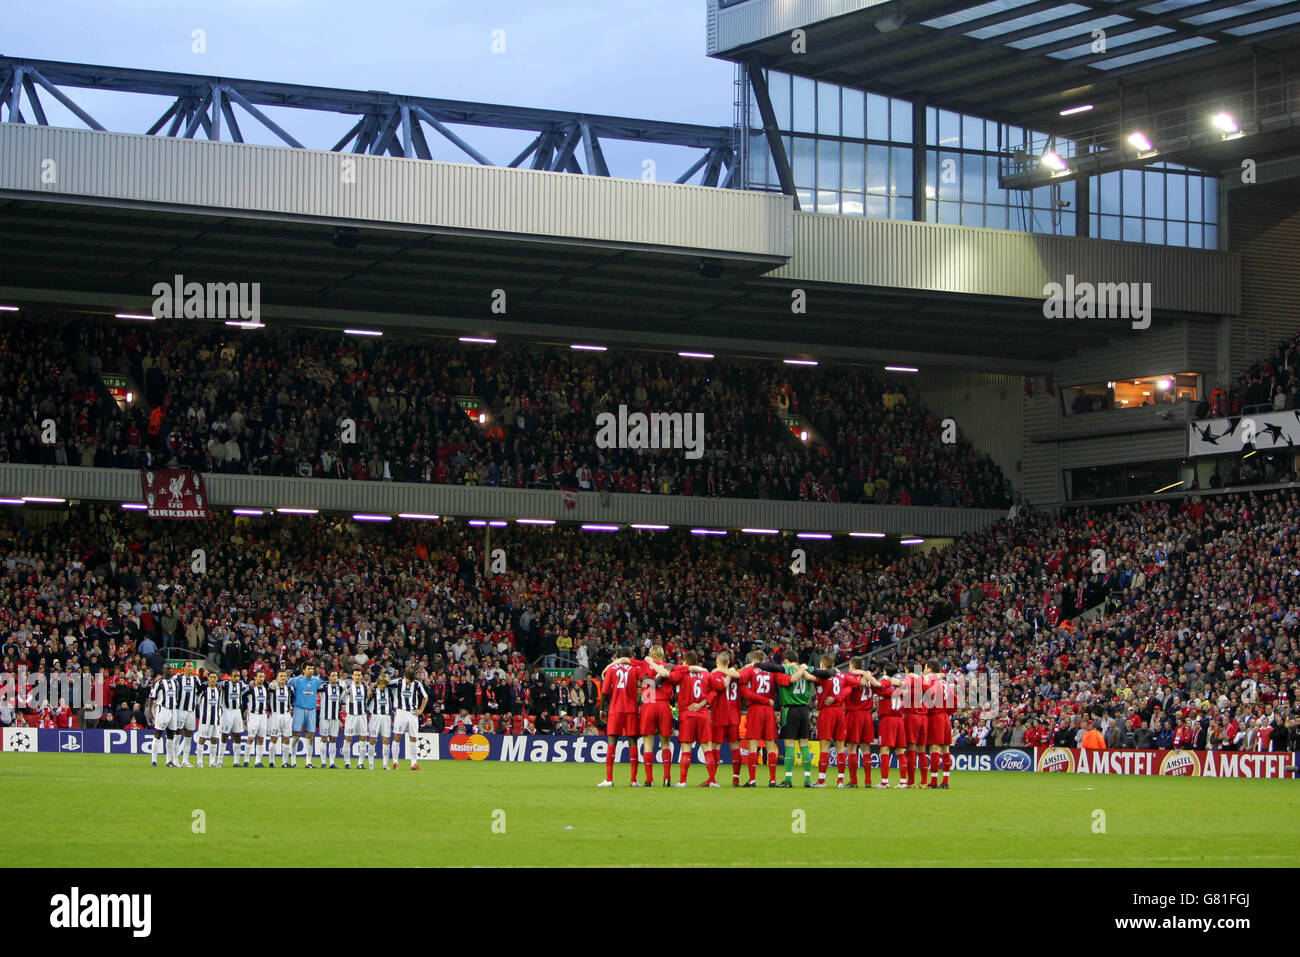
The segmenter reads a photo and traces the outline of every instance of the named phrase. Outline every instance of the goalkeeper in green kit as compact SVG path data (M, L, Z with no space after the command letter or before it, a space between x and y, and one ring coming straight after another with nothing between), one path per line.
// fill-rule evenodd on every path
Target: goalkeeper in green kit
M780 726L779 733L784 743L784 780L776 786L784 788L792 787L797 742L804 772L804 787L811 787L812 755L810 746L811 732L811 715L810 702L813 691L812 683L805 678L801 678L786 686L778 686L780 713ZM792 675L799 670L798 665L784 662L782 652L778 650L773 653L774 664L765 666L765 670L780 671Z

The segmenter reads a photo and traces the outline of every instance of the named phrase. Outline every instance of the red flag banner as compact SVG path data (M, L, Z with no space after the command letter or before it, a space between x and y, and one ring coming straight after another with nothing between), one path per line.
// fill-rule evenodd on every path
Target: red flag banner
M142 487L148 516L152 518L193 519L211 519L211 514L201 474L197 471L185 469L158 469L154 470L141 470Z
M577 490L570 488L562 488L563 501L566 508L572 509L576 507L577 497Z

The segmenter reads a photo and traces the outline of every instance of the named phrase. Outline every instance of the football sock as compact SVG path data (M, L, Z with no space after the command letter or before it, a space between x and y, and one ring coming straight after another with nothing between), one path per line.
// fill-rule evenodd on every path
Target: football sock
M630 748L631 778L632 783L636 783L638 779L639 767L639 755L634 743Z
M767 754L767 762L769 770L769 775L770 783L775 783L777 779L778 756L775 748L770 748Z
M866 750L862 752L861 756L860 763L864 776L864 783L867 788L872 787L872 774L871 755L869 745Z
M333 740L329 740L327 747L328 761L332 766L335 762L337 751L337 743Z
M754 751L747 751L745 754L749 782L755 782L758 762L758 753Z
M819 756L818 765L818 783L824 783L830 759L829 751L822 751Z
M950 752L942 754L943 780L943 784L948 784L950 771L952 767L952 756Z
M715 782L718 765L718 758L719 752L715 750L707 750L705 754L706 765L708 773L708 782Z
M813 762L812 755L812 750L810 745L803 745L800 750L805 783L811 783Z
M929 781L929 773L931 764L930 755L924 752L918 752L917 756L920 769L921 785L926 786Z
M850 780L850 784L854 787L858 787L858 755L855 751L848 754L848 771Z
M796 749L795 745L787 743L784 750L784 758L783 762L784 770L784 776L787 781L792 780L795 763L796 753Z
M615 753L616 747L607 747L605 760L606 770L606 780L612 782L613 778L613 773Z
M664 742L662 748L661 756L664 775L664 781L665 785L671 784L672 754L671 746ZM685 755L685 748L683 748L683 754Z
M730 747L733 782L739 782L741 769L743 751L734 744Z
M688 770L691 763L690 745L683 745L681 750L680 767L680 780L682 783L686 782L688 775Z
M645 749L642 755L642 759L645 769L645 782L648 784L653 784L655 763L653 751L650 749Z

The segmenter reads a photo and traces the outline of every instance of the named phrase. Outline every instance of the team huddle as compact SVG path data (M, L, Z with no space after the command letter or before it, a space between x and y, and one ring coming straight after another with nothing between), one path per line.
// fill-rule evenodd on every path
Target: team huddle
M350 682L342 683L336 670L323 680L308 663L301 674L291 678L283 669L269 685L261 672L254 675L252 683L211 673L204 680L188 664L180 674L164 674L152 687L149 699L155 736L152 764L157 767L159 754L165 754L166 767L190 767L190 747L197 747L197 767L202 767L205 752L211 767L222 767L228 744L235 765L262 767L263 755L270 766L297 767L298 741L306 740L306 768L314 768L313 757L320 756L322 768L337 768L338 742L342 734L344 768L350 768L354 755L359 770L367 760L371 770L378 752L382 769L398 768L399 741L405 740L411 770L419 770L415 738L429 695L410 669L394 683L382 672L371 685L365 682L361 670L353 670Z
M665 786L685 787L694 745L701 746L708 776L698 787L716 787L722 744L729 744L733 787L755 787L760 753L765 754L770 787L792 787L796 755L801 758L805 787L823 788L833 761L839 788L858 788L860 770L866 787L872 787L872 743L879 739L880 788L889 788L891 757L897 757L900 788L919 787L948 789L951 768L952 716L957 709L957 689L933 658L917 670L880 678L863 669L863 659L852 658L846 671L836 670L833 656L822 656L816 669L751 652L743 669L732 668L730 653L717 654L713 671L701 666L696 652L686 651L681 664L667 665L662 646L655 644L641 660L623 648L602 674L602 695L608 703L606 777L598 786L611 788L618 738L630 740L631 787L654 786L657 736ZM673 699L676 704L680 762L678 781L672 783ZM778 740L784 743L784 779L778 782ZM816 782L812 780L812 739L819 742ZM816 700L816 738L812 735L814 696ZM644 786L638 779L641 764L645 764ZM748 769L748 780L742 784L742 764Z

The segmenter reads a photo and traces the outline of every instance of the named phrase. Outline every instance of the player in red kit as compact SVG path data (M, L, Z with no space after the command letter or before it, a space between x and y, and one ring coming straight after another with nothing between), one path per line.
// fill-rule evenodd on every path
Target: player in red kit
M698 665L698 655L693 651L687 651L683 663L674 667L670 674L670 681L676 686L680 752L680 777L676 787L685 787L691 760L691 747L698 742L703 746L708 778L700 787L718 787L716 780L718 752L714 749L711 725L711 703L725 688L725 679L707 671Z
M641 666L629 660L630 649L619 649L622 663L612 664L604 671L601 692L608 704L607 729L606 779L597 786L602 787L613 787L613 766L615 761L617 741L620 736L630 738L631 786L639 787L638 777L639 761L636 739L639 733L639 685L642 674ZM652 766L647 769L647 775L652 775Z
M932 777L928 786L932 789L948 789L952 760L950 749L952 741L952 715L956 709L957 698L955 685L947 680L946 676L942 673L937 659L930 659L925 666L926 675L932 677L932 684L929 693L933 705L928 715L927 739Z
M906 750L900 755L901 788L915 786L916 769L922 757L927 757L926 733L928 720L925 705L926 680L921 673L910 672L905 675L902 708L905 727ZM922 787L928 780L928 758L927 766L922 769Z
M738 672L731 668L731 655L727 652L720 652L715 659L716 669L710 674L723 683L724 687L715 699L711 710L712 738L715 765L720 759L720 745L725 742L729 744L733 776L732 785L739 788L742 757L739 734L740 713Z
M669 680L671 673L665 666L665 654L661 645L655 644L649 649L646 661L634 662L639 666L648 686L643 692L639 731L641 738L644 765L646 769L645 783L648 788L654 785L655 734L659 736L664 775L664 787L671 786L672 753L670 740L672 733L672 696L675 685Z
M817 728L819 747L818 780L809 787L824 788L832 744L836 748L837 762L837 778L839 786L843 786L844 771L846 763L846 715L842 704L862 681L860 676L836 671L834 667L835 661L833 655L823 655L820 660L821 668L810 673L817 686Z
M873 702L873 685L879 684L871 673L862 670L863 660L858 656L850 660L849 673L858 676L859 682L850 692L845 702L845 744L848 751L847 761L850 783L842 786L853 788L858 786L859 763L865 774L865 787L872 787L871 748L875 735L872 716Z
M881 788L889 788L890 759L893 754L898 754L900 759L900 786L904 781L904 770L901 759L906 750L906 735L903 716L904 683L905 675L900 671L894 677L880 680L875 688L878 705L878 731L880 739L880 760Z
M808 674L806 666L801 663L793 674L767 672L754 667L765 660L763 651L753 651L749 657L749 665L739 673L741 697L748 703L746 718L749 746L746 760L749 770L749 780L743 787L756 787L757 759L760 745L766 748L770 776L769 787L776 787L777 750L775 744L777 733L774 706L776 685L786 685Z

